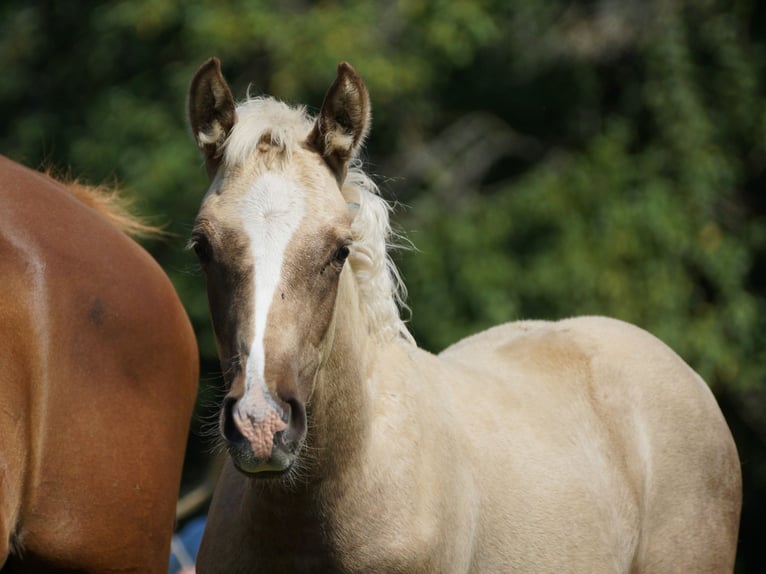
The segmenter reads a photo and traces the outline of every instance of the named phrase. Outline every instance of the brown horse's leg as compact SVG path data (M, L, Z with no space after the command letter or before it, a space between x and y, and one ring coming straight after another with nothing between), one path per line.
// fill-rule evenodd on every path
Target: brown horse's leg
M0 417L0 574L6 574L14 570L8 563L17 546L16 542L17 526L22 498L22 479L21 474L25 461L21 458L12 455L24 451L24 440L19 440L25 434L15 431L16 421L11 421L10 426L5 424L8 420ZM0 389L6 389L10 387L7 380L0 376ZM0 354L0 366L5 358ZM9 441L7 437L13 437L17 440Z
M11 552L13 551L15 534L4 516L0 518L0 574L9 574L15 571L12 563L13 559Z
M0 536L3 536L0 539L0 574L6 574L7 571L5 567L9 552L9 544L8 537L6 533L4 528L0 528Z

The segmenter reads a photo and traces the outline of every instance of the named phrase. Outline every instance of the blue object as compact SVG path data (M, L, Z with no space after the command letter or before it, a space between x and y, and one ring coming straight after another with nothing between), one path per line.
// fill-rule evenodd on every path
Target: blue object
M176 574L184 567L193 566L196 561L197 555L204 530L207 518L203 516L190 521L177 533L173 537L171 545L171 553L169 563L169 574Z

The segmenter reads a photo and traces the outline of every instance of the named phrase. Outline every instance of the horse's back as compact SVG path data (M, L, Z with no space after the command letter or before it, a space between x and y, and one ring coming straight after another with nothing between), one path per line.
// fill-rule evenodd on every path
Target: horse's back
M499 556L497 564L540 569L534 562L502 562L502 553L491 551L504 543L499 532L514 533L514 547L538 548L538 558L552 551L567 559L569 569L588 564L589 571L671 572L676 571L719 572L733 569L741 498L741 479L737 453L730 431L706 383L667 346L643 330L615 319L586 317L555 322L520 322L499 326L459 342L439 355L444 363L465 374L453 390L462 396L459 404L476 404L463 421L476 449L484 454L476 459L489 517L496 522L484 538L485 556ZM529 525L542 524L559 514L559 525L538 529ZM488 431L496 441L489 447L494 456L486 457ZM522 512L526 519L514 526L511 515ZM589 557L581 553L586 548L597 549ZM499 457L510 461L509 465L496 464Z
M3 489L2 536L11 538L27 560L39 562L41 568L83 568L93 570L164 571L186 438L197 383L197 353L193 330L172 285L153 259L100 213L76 199L64 187L48 177L0 157L0 265L4 279L0 316L13 319L0 327L0 347L15 346L18 352L2 354L2 405L14 400L13 417L17 432L0 438L0 454L16 471L9 489L18 494L18 500L6 500L11 495ZM0 413L0 428L9 421L9 410Z

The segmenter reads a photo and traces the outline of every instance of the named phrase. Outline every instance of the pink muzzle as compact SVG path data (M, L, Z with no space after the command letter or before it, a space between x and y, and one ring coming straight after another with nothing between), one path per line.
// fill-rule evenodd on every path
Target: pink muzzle
M233 410L233 420L237 428L250 444L254 456L261 460L268 460L271 456L275 434L286 429L287 425L282 418L281 410L264 390L262 385L255 382L242 398L238 401Z

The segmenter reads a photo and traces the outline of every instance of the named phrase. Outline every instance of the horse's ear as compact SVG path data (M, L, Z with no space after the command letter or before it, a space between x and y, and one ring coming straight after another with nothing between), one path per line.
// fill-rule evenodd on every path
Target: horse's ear
M213 57L204 62L192 79L188 96L188 114L193 136L204 157L208 176L212 180L221 162L222 148L226 138L236 121L235 105L231 91L221 72L220 60Z
M370 101L367 90L362 80L349 63L341 62L338 66L336 79L327 92L319 115L308 139L309 144L318 150L335 174L338 181L342 183L347 173L348 163L358 152L369 130L371 121Z

